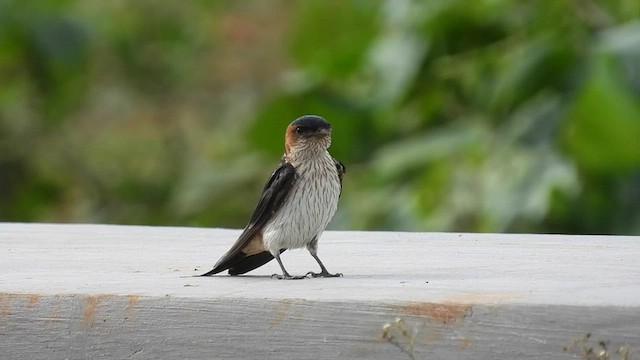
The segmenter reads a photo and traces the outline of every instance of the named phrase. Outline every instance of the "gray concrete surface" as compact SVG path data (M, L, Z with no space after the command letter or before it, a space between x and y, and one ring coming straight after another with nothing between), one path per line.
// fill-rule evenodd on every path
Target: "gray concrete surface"
M433 359L579 359L579 348L565 352L562 348L588 333L594 334L588 345L597 348L597 340L609 340L611 353L625 345L640 353L640 237L371 232L326 232L321 240L319 254L330 271L345 273L343 278L280 281L269 276L280 269L274 261L245 277L192 277L207 271L238 237L240 230L92 225L0 224L0 359L387 359ZM283 261L292 274L302 274L318 266L304 249L284 253ZM404 351L382 336L385 323L401 345ZM395 318L403 319L408 338L394 331ZM410 350L409 338L413 338L413 355Z

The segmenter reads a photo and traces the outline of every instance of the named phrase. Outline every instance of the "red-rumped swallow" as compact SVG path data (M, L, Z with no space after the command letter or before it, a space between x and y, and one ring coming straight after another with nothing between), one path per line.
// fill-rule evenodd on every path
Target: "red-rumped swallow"
M213 269L202 276L209 276L227 270L230 275L244 274L261 266L275 258L282 271L282 275L273 274L280 279L298 279L308 277L337 277L343 274L330 274L317 255L318 239L334 215L336 211L342 187L342 178L345 171L344 165L329 154L328 149L331 144L331 125L321 117L313 115L306 115L295 120L287 128L285 136L285 152L278 167L267 181L259 201L246 228L231 248L216 264ZM321 269L319 273L308 272L305 276L291 276L284 267L280 255L284 250L306 247Z

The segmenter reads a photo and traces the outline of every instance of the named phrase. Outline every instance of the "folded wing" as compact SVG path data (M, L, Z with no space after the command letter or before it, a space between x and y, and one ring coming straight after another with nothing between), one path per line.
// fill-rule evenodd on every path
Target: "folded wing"
M270 177L264 188L260 199L254 211L246 228L231 248L216 264L213 269L202 276L210 276L228 269L230 275L243 274L265 264L273 259L272 254L265 250L262 245L262 231L266 224L282 206L293 186L296 177L295 168L289 163L282 160L279 166Z

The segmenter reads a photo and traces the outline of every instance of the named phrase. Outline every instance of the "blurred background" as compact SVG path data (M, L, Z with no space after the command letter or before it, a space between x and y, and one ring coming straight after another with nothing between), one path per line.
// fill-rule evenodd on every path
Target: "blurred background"
M636 0L426 0L422 1L308 0L183 1L119 0L0 0L0 221L74 222L243 228L266 181L282 156L285 125L303 114L319 114L334 125L333 155L347 165L343 196L331 229L352 229L600 234L640 234L640 2Z

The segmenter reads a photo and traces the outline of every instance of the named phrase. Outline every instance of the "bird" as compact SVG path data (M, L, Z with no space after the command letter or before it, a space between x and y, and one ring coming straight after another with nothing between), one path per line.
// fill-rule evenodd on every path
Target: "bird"
M285 151L276 170L272 173L263 189L261 196L251 216L248 224L231 248L221 257L212 270L200 276L210 276L228 270L228 274L233 276L247 273L269 262L275 258L280 266L282 273L272 275L279 279L301 279L311 277L341 277L341 273L330 273L317 255L319 238L335 214L342 191L342 180L346 169L343 163L331 156L328 150L331 144L332 126L323 118L316 115L305 115L296 119L287 126L285 134ZM311 271L301 276L292 276L285 268L280 256L286 249L306 248L321 268L319 274Z

